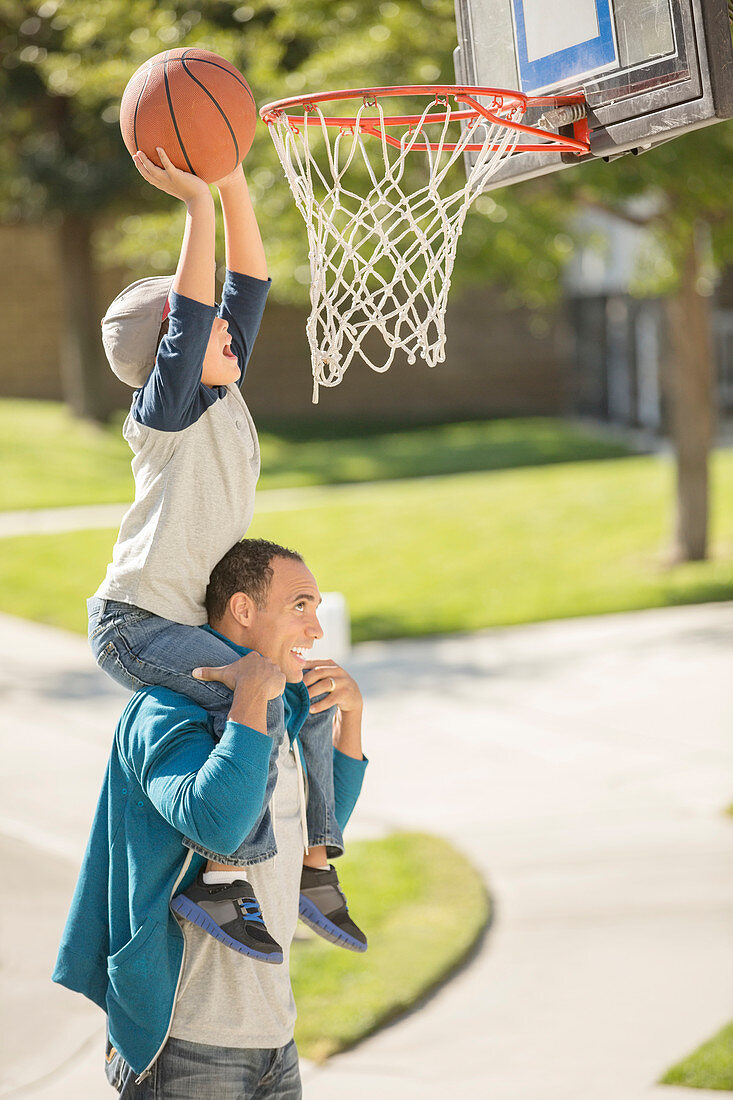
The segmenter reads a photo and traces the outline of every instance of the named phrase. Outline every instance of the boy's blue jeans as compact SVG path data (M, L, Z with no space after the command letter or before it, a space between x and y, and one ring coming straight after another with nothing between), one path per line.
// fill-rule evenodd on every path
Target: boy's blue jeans
M140 1085L135 1084L135 1074L116 1051L109 1055L106 1070L108 1080L124 1100L246 1100L299 1100L302 1096L297 1050L294 1040L282 1048L268 1049L219 1048L170 1038L150 1073Z
M221 736L232 699L232 692L221 683L195 680L191 675L193 668L229 665L240 656L220 639L199 628L178 624L131 605L93 597L88 600L90 646L99 667L120 684L134 691L146 686L163 686L190 698L213 714L216 735ZM335 816L332 756L333 707L320 714L308 716L299 734L307 780L307 822L309 847L325 845L329 858L343 854L343 839ZM268 733L274 734L266 792L260 818L235 853L215 853L202 848L190 839L183 840L186 846L213 861L236 866L247 866L272 858L277 850L269 805L277 777L277 755L284 731L282 698L269 701L267 715Z

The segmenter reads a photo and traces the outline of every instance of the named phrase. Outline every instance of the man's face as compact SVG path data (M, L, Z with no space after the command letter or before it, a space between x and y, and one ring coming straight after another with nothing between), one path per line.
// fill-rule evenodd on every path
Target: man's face
M246 644L271 660L282 670L288 682L302 681L304 663L313 644L323 633L317 617L317 609L322 600L315 578L304 564L296 560L275 557L269 563L273 573L264 609L254 608L247 636Z

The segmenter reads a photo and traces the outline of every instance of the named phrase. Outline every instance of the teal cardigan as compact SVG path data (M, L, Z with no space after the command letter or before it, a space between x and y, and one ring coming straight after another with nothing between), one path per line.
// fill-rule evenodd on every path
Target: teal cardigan
M132 695L118 723L104 781L52 980L86 996L107 1012L109 1039L138 1075L144 1073L156 1059L170 1028L183 959L183 934L168 905L173 894L187 887L204 861L181 843L184 835L213 851L234 851L251 830L262 808L273 738L231 720L217 743L209 714L186 697L163 688L146 688ZM353 759L333 749L336 816L343 829L360 793L366 761ZM309 695L303 684L287 684L280 715L298 752L298 733L308 718Z

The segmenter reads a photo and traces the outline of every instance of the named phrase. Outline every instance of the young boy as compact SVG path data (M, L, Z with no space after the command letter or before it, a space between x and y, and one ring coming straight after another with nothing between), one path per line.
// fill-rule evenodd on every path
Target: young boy
M123 432L134 454L135 501L124 517L105 580L88 603L90 644L100 667L124 686L162 685L186 695L214 713L216 731L221 733L232 695L220 682L193 679L192 669L230 664L237 656L218 636L198 628L206 622L205 595L210 572L227 550L244 536L252 517L260 460L256 429L239 389L260 323L270 283L261 239L241 166L216 184L224 218L227 271L219 311L215 306L215 206L207 183L176 168L160 148L161 169L139 151L133 158L139 172L149 183L186 204L186 225L175 276L144 279L128 287L114 300L101 324L104 347L114 373L136 390ZM274 856L277 848L267 807L259 824L235 853L217 854L186 843L209 860L194 893L231 896L234 882L241 920L206 929L233 949L263 961L282 962L281 948L267 931L244 868ZM328 857L344 850L327 790L313 802L324 805L322 819L310 831L301 886L301 912L320 935L351 950L366 951L366 938L351 920ZM308 776L322 775L333 750L328 721L301 736ZM173 899L172 908L190 914L198 908Z

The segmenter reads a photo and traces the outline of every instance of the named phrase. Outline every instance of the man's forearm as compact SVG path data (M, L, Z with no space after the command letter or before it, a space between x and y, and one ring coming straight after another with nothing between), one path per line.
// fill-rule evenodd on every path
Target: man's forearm
M235 689L232 704L228 716L229 720L233 721L267 735L267 694L261 691L254 693L248 691L246 685Z

